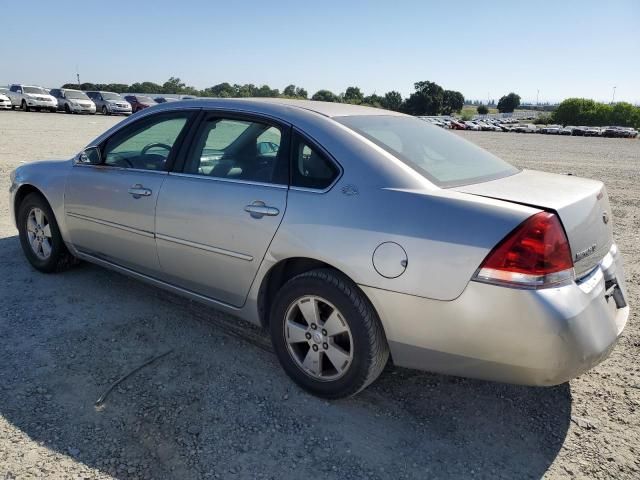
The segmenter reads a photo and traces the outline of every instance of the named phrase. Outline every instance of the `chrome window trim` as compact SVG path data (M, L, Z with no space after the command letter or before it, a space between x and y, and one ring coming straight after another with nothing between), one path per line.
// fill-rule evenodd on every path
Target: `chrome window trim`
M154 234L145 230L141 230L115 223L90 217L72 212L66 211L66 215L70 217L76 218L94 223L118 229L149 238L155 238Z
M94 164L90 164L74 163L73 167L84 167L93 168L99 170L109 170L122 171L142 173L150 173L154 174L167 175L169 172L165 170L160 170L142 169L134 168L120 167L103 164L96 165Z
M198 179L210 181L214 181L228 183L232 183L249 185L258 186L268 187L280 189L289 189L288 185L253 181L232 179L221 177L213 177L205 175L183 173L179 172L168 172L170 176L182 177Z
M203 244L182 239L161 234L155 234L156 239L157 239L202 250L227 256L250 262L253 261L253 257L245 254Z

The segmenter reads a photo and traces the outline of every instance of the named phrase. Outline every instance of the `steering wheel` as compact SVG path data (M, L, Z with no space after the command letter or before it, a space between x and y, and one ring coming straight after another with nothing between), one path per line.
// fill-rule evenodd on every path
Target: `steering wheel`
M158 147L166 149L169 153L171 150L172 146L163 143L158 142L156 143L152 143L147 145L142 149L141 154L141 155L145 155L150 149Z

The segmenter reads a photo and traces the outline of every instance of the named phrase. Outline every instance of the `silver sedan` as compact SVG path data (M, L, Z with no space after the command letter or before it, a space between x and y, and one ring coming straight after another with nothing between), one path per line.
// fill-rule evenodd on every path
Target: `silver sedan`
M412 117L384 110L341 104L283 100L220 100L164 103L132 116L98 137L73 159L25 164L11 174L11 206L24 252L31 265L43 272L56 272L84 259L210 305L264 327L287 374L304 389L331 399L355 394L376 379L390 357L397 366L528 385L550 385L565 382L606 359L629 318L621 258L612 236L611 210L605 188L599 181L518 169L449 132Z

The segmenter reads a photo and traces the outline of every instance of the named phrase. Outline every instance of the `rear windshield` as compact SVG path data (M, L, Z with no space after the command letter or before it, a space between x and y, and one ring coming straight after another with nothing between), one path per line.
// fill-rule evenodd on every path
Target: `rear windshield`
M373 142L417 171L439 187L450 187L486 181L515 174L519 171L515 167L455 134L416 118L407 116L340 116L334 119Z

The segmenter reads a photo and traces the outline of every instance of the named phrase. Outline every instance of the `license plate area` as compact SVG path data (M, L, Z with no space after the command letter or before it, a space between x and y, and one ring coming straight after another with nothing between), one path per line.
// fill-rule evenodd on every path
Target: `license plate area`
M611 299L615 302L616 308L620 309L626 307L627 304L622 291L616 279L611 280L607 280L605 283L605 298L608 303Z

